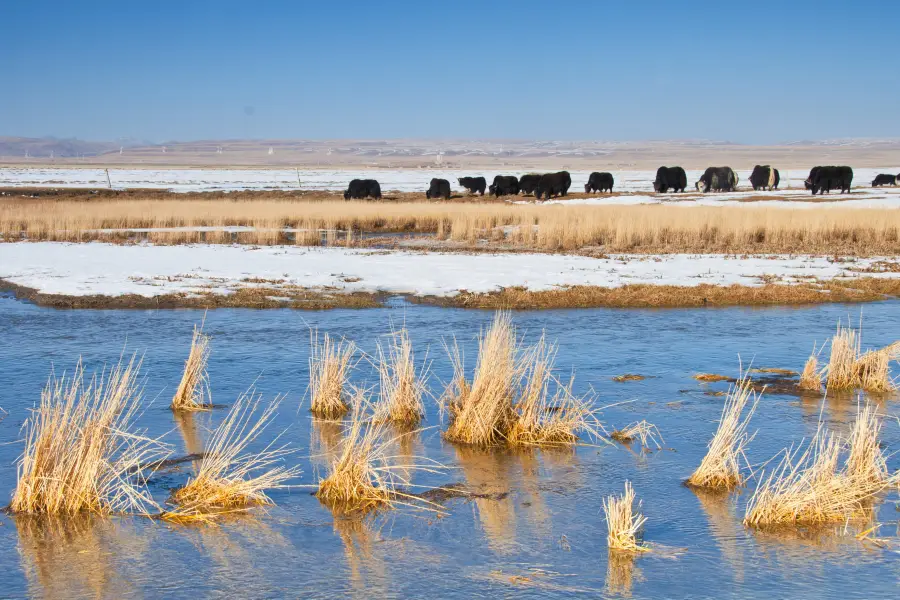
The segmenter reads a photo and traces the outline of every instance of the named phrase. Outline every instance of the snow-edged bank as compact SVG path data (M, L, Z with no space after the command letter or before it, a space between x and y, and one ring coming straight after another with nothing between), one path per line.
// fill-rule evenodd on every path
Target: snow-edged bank
M752 286L762 284L764 278L791 281L859 276L855 269L865 269L882 258L868 258L849 263L834 262L828 258L804 256L775 256L743 258L714 255L617 255L605 258L541 254L462 254L282 246L262 247L205 245L158 246L39 242L0 244L0 279L48 294L79 296L135 294L148 297L177 293L229 293L244 287L295 287L360 292L379 292L420 295L451 296L461 291L488 292L518 285L537 292L572 285L615 287L636 283L681 286L742 284ZM869 276L900 277L900 273L881 273Z

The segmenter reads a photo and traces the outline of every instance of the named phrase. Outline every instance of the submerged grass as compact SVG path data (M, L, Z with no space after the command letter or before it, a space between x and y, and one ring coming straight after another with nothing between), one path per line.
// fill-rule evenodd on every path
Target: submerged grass
M309 382L310 410L314 415L322 418L333 419L343 416L350 408L346 400L345 386L348 374L354 365L353 360L356 349L355 343L342 339L336 343L327 332L320 346L317 330L310 330Z
M685 483L692 487L721 490L728 490L743 484L744 480L741 471L741 459L746 463L745 449L753 437L747 430L751 418L758 404L760 395L753 391L753 384L748 374L744 374L736 383L729 388L718 427L708 446L708 450L698 467Z
M170 408L175 411L187 411L208 410L212 406L207 369L207 365L210 352L209 343L209 336L203 333L202 326L194 328L189 355L186 361L183 375L172 401Z
M275 415L280 397L261 409L261 397L251 388L240 396L231 407L226 417L213 433L195 475L182 487L172 492L170 500L176 507L162 514L164 519L177 522L206 521L234 512L244 511L253 506L272 504L265 491L285 487L285 482L299 474L299 467L283 466L283 457L292 452L285 446L275 447L279 436L260 451L250 451L250 447L265 430Z
M17 483L10 507L13 512L73 515L82 512L107 514L127 512L148 513L147 508L156 505L142 484L144 477L141 465L162 458L168 453L164 445L132 429L143 396L137 382L141 363L134 356L128 361L120 360L116 366L85 382L82 363L78 363L71 378L50 376L41 396L40 404L25 422L25 448L18 462Z
M651 444L654 445L659 449L663 448L659 442L664 440L657 426L645 420L642 420L631 424L621 429L615 430L610 433L610 439L624 443L630 443L637 439L640 440L641 445L648 449Z
M626 481L624 494L620 496L610 495L604 499L603 506L608 532L607 541L609 549L619 551L634 553L643 553L651 550L638 539L647 518L634 509L635 493L630 482ZM637 504L640 509L641 503Z
M809 527L863 521L872 518L872 505L877 495L900 481L900 474L889 474L878 440L882 422L871 405L859 409L849 438L845 440L828 431L821 422L815 436L806 447L786 450L778 466L760 481L747 506L744 524L756 528L787 526ZM840 457L846 455L844 466L840 469Z

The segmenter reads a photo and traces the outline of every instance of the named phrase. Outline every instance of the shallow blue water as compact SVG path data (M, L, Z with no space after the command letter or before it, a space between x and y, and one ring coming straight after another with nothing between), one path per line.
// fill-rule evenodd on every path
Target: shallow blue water
M450 500L445 517L403 509L362 521L337 520L303 487L272 492L276 506L254 519L241 519L216 527L181 527L128 518L55 522L9 517L0 518L0 597L82 597L370 597L575 596L583 593L640 598L886 597L895 595L900 577L900 555L842 536L821 536L811 539L753 533L740 525L748 492L725 499L699 497L681 484L700 461L721 409L722 399L702 392L725 389L724 384L700 385L690 376L700 371L736 375L739 358L747 365L801 369L814 343L827 340L839 319L864 317L863 345L876 347L900 339L900 303L892 302L857 306L835 305L798 308L671 310L563 310L514 313L514 322L528 342L536 340L542 330L559 345L556 368L567 374L574 369L578 393L596 392L598 406L622 403L602 411L603 423L616 428L644 418L660 427L666 450L648 454L602 443L568 452L505 453L463 450L441 440L437 405L430 400L426 426L407 450L451 466L446 474L417 475L414 482L431 486L461 481L487 493L510 493L501 499ZM167 406L178 383L194 324L203 319L203 311L59 311L0 298L0 406L10 414L0 423L0 491L13 492L21 426L52 368L69 371L81 355L89 372L116 361L123 350L142 354L147 408L137 424L175 445L177 455L194 450L226 413L221 409L177 423ZM206 331L213 336L210 375L214 402L227 405L253 382L265 398L286 394L268 439L284 429L303 471L297 484L316 483L316 459L341 433L333 426L313 426L305 403L309 327L355 340L367 352L374 353L376 339L405 322L421 360L432 361L431 389L438 396L451 371L441 343L455 336L464 349L469 370L475 366L477 332L491 320L493 313L400 305L388 309L326 312L219 310L206 314ZM853 399L820 399L765 394L751 425L759 431L748 452L756 465L814 432L819 415L840 432L856 413ZM630 561L608 560L601 501L606 494L621 493L625 480L631 480L648 519L644 537L657 551ZM898 499L894 492L879 504L880 536L897 538ZM190 464L155 476L149 486L160 501L189 475ZM364 360L352 375L355 384L374 386L378 379ZM900 426L886 420L883 439L890 452L900 446ZM617 383L610 378L626 372L653 376L641 382ZM897 399L878 398L882 413L897 415ZM900 458L891 456L890 468L900 468Z

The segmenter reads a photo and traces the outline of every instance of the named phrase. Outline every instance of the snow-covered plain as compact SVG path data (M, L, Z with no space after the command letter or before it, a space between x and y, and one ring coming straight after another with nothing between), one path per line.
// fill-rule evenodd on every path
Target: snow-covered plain
M456 182L459 177L484 175L490 182L496 174L523 175L524 171L473 171L449 169L380 169L358 170L326 169L220 169L201 168L188 169L108 169L113 188L143 188L171 190L175 192L257 190L279 189L345 190L351 178L373 178L379 181L384 191L419 192L426 190L432 177L449 179L453 191L464 191ZM105 169L85 168L56 168L2 167L0 171L0 187L106 187L108 183ZM738 170L740 188L756 196L811 195L802 187L809 169L781 170L781 191L753 193L749 185L750 170ZM878 173L899 173L900 164L877 169L863 168L854 170L854 191L880 198L888 197L899 199L900 188L870 188L871 182ZM655 171L612 170L616 192L651 194ZM572 171L573 191L582 191L590 171ZM689 191L693 191L694 182L703 174L701 170L687 170ZM705 198L739 198L739 194L722 194L710 193ZM596 170L608 170L600 165Z
M287 246L260 247L211 245L168 246L40 242L0 244L0 279L50 294L77 295L107 295L136 294L149 297L172 293L229 293L239 288L263 285L267 287L294 286L312 289L330 288L350 292L383 292L401 294L451 296L461 291L486 292L519 285L537 291L572 285L615 287L636 283L689 286L703 283L721 285L760 285L762 276L773 276L789 282L815 277L824 279L858 276L853 270L870 266L878 258L860 259L855 262L832 262L828 258L804 256L730 257L719 255L619 255L603 258L540 254L491 254L427 253L336 248L310 248ZM870 276L892 277L900 274L884 273Z

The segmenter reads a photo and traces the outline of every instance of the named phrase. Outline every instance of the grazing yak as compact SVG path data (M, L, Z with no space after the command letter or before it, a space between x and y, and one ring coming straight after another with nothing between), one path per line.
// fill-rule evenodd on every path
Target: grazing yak
M653 184L654 191L660 193L666 193L670 188L674 192L682 192L686 189L687 181L686 173L681 166L669 167L661 166L657 171L656 178Z
M767 190L771 191L778 188L780 180L780 175L778 170L768 165L756 165L753 170L750 176L750 181L754 191Z
M520 192L524 195L533 194L538 185L541 175L542 174L525 174L519 180Z
M878 187L884 185L896 186L897 182L898 176L887 174L878 174L872 182L872 187Z
M594 192L603 192L605 191L612 192L614 183L614 178L612 174L607 172L591 172L588 182L584 185L585 193Z
M487 187L486 181L484 177L478 176L480 177L463 177L458 179L459 185L467 190L471 194L479 193L482 197L483 196Z
M704 193L711 191L735 191L739 179L735 172L729 167L709 167L695 184L696 189Z
M430 186L426 193L426 199L433 199L440 198L449 199L451 195L450 184L448 180L444 179L433 178L430 182Z
M380 184L376 180L368 179L353 179L349 184L348 188L344 193L344 199L363 199L367 198L382 199Z
M818 166L811 169L808 179L804 183L805 187L811 191L813 195L828 193L833 189L840 189L842 194L850 191L853 175L852 167L847 166Z
M520 189L518 179L514 176L496 175L492 185L488 187L490 194L498 197L508 195L518 195Z
M536 199L549 199L555 196L566 196L571 185L571 177L568 171L559 171L561 172L543 174L540 178L534 193Z

